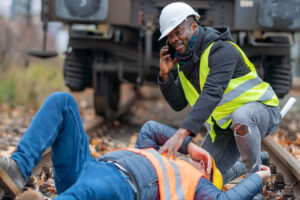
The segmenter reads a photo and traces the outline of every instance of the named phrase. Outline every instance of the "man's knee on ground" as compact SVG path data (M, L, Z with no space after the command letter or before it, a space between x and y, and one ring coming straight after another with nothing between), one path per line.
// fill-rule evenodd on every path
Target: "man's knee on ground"
M239 135L243 136L249 133L249 127L246 125L238 123L239 124L235 124L233 127L234 134L235 133Z

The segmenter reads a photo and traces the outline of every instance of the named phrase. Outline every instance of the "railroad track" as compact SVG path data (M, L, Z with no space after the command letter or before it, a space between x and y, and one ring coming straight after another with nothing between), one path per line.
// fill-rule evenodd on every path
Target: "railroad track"
M266 199L271 200L275 199L286 200L300 199L300 163L284 148L279 144L273 140L273 138L269 136L264 139L262 143L262 150L268 152L270 156L270 166L272 174L271 179L265 187L265 195ZM41 171L43 166L51 164L51 154L49 148L44 154L41 161L33 171L33 175L39 175ZM88 135L89 134L95 131L102 125L106 122L102 118L98 118L93 121L85 125L85 129ZM131 140L134 140L134 136L130 135L122 136L123 137L131 137ZM117 138L120 136L116 135L113 137ZM241 180L236 180L238 181L232 183L237 183ZM130 141L130 138L127 139Z
M272 174L271 179L266 185L264 190L265 192L265 199L271 200L276 199L285 200L300 199L300 163L284 148L281 145L274 141L272 137L268 136L262 142L262 150L268 152L270 156L270 166ZM96 118L95 120L88 123L84 125L85 130L88 135L96 130L107 122L102 118ZM40 174L42 167L51 163L51 154L49 148L44 154L42 160L34 170L32 175L36 175ZM117 134L112 137L118 139L127 144L134 143L136 136L129 134ZM235 181L233 184L238 183L241 179ZM119 114L122 115L122 113Z
M270 160L271 178L269 182L267 182L265 189L266 190L265 195L269 200L277 199L284 200L300 199L300 183L299 185L300 177L300 164L288 151L275 141L269 136L264 139L262 143L262 149L268 151L270 156ZM295 98L290 98L285 106L281 109L281 114L283 118L296 101Z
M265 193L266 199L272 200L275 199L285 200L300 199L300 163L284 148L281 145L274 141L272 137L266 137L262 143L262 150L267 151L270 156L270 166L272 175L270 181L266 184Z

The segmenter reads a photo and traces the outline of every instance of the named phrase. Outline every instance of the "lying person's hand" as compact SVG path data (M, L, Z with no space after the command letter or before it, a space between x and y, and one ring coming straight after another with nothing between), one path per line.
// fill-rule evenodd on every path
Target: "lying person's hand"
M209 178L211 174L212 162L210 154L205 150L202 148L191 142L190 142L188 146L188 153L191 157L193 160L198 161L204 161L205 163L205 173Z
M168 159L170 155L173 154L173 158L176 159L176 153L179 149L183 143L185 137L189 135L190 133L191 132L185 129L180 129L182 128L178 129L176 133L170 138L169 137L168 141L160 148L159 153L163 154L161 153L167 152L167 157Z
M261 165L261 171L256 172L256 174L258 174L262 179L264 183L269 179L271 175L270 168L264 165Z
M209 181L211 179L211 175L206 173L208 172L206 171L207 165L206 165L204 160L196 161L190 158L186 161L188 162L194 167L201 172L201 173L206 175Z

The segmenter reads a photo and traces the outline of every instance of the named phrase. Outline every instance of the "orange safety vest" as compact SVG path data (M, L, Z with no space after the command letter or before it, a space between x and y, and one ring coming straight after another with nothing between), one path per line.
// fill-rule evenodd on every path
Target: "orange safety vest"
M166 154L160 155L154 148L145 149L127 148L117 150L126 150L131 151L144 156L151 162L155 169L156 173L158 177L158 182L160 198L162 200L190 200L194 199L195 192L197 185L199 181L202 176L207 177L187 162L179 159L173 160L175 159L167 159Z

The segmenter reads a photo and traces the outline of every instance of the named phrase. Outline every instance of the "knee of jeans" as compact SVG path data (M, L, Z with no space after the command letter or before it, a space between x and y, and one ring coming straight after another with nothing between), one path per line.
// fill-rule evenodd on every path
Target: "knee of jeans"
M237 110L233 112L231 116L232 120L232 124L231 128L233 129L234 128L236 124L240 124L245 125L249 127L250 125L255 124L255 120L253 115L248 112L245 112L245 111L241 109L237 109Z
M145 123L144 123L139 132L138 138L137 139L136 146L134 147L139 148L140 148L140 145L145 141L142 141L146 138L144 137L148 137L149 133L151 132L151 128L154 124L155 123L157 122L151 120L149 121L148 121Z
M67 104L68 103L75 103L76 105L76 101L75 99L70 93L64 92L55 92L53 93L48 97L47 101L51 101L50 102L55 104L59 106L63 106Z
M146 131L146 133L150 132L153 127L156 126L156 125L158 122L151 120L150 120L146 122L142 127L140 131L140 133L145 133Z
M234 124L233 127L233 132L238 135L243 136L247 135L249 132L250 131L248 126L244 124L236 123L238 124Z
M63 99L70 99L68 98L74 99L74 98L70 93L64 92L56 92L52 93L51 95L49 95L48 99L55 100L61 101L59 100Z

